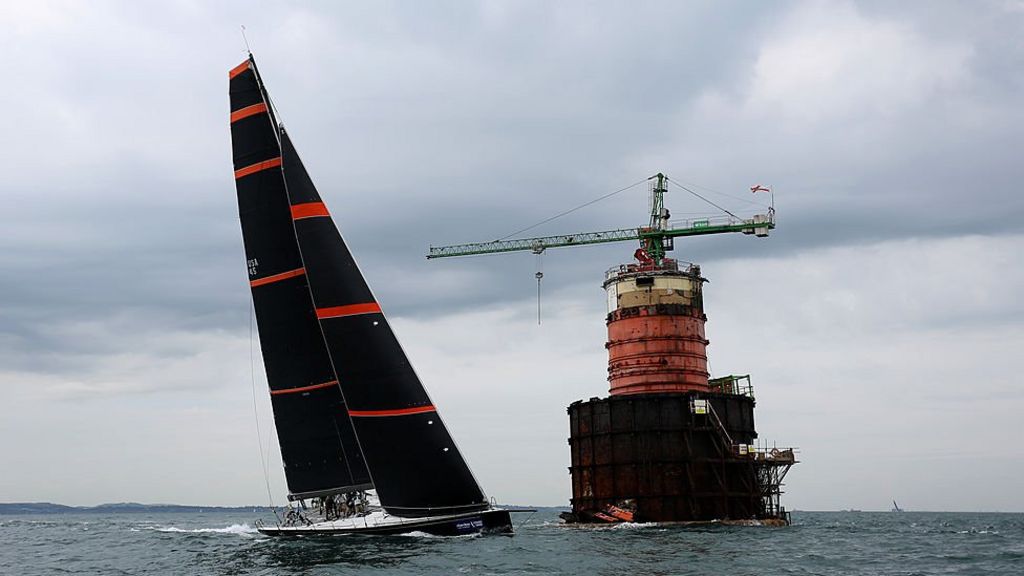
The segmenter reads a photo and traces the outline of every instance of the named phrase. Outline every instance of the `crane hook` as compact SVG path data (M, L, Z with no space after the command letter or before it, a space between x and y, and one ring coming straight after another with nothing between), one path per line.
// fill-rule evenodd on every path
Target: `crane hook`
M541 281L544 275L540 270L534 275L537 280L537 315L538 325L541 325Z

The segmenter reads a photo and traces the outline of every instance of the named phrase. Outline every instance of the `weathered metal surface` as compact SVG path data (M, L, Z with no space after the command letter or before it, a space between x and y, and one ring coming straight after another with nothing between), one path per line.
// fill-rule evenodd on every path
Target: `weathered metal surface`
M614 395L667 392L708 391L708 378L704 313L696 306L676 304L660 304L616 309L608 317L608 365L610 393Z
M608 338L606 345L609 361L608 368L611 395L625 395L708 390L707 347L708 342L705 335L702 287L704 281L697 266L691 265L680 267L678 261L666 259L659 264L653 262L646 265L624 265L608 273L603 285L607 292L609 311L607 318Z
M753 415L754 401L751 397L701 392L689 392L681 394L650 394L619 396L574 403L569 407L573 513L582 518L613 505L633 510L637 521L688 521L762 518L768 515L758 478L756 461L738 456L733 443L751 444L756 436ZM689 403L696 398L708 399L714 414L693 414Z

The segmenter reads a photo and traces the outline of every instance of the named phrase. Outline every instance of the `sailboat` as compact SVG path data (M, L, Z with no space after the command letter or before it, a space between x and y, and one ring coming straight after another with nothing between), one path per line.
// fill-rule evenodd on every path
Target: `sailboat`
M900 508L895 499L894 499L892 503L893 505L891 512L902 512L905 511L901 508Z
M393 534L417 531L440 535L512 531L509 512L493 505L485 496L405 354L298 155L288 133L278 121L253 55L229 72L230 117L235 183L250 286L289 495L288 512L273 525L258 523L259 531L272 537L350 533Z

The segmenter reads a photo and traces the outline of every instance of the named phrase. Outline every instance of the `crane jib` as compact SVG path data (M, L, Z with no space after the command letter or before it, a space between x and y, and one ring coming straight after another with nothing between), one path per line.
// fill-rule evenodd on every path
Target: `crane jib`
M670 223L670 227L665 229L641 228L633 228L542 237L430 247L427 259L523 251L530 251L540 253L549 248L586 245L633 240L661 240L678 237L740 232L746 234L753 234L759 237L768 236L768 231L775 228L774 213L759 214L749 219L743 219L728 217L693 219Z

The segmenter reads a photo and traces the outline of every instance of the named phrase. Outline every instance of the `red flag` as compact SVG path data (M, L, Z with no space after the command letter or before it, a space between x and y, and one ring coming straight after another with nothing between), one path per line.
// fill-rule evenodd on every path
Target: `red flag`
M756 185L750 188L750 189L752 193L756 193L760 191L770 192L770 189L762 186L760 185Z

